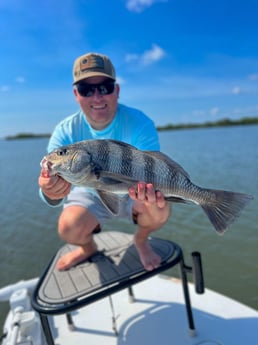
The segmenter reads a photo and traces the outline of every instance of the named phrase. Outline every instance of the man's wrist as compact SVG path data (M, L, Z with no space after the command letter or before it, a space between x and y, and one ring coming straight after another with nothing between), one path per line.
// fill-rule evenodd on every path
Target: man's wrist
M46 194L45 195L41 189L40 188L39 192L41 199L50 206L54 207L62 205L63 201L62 197L61 199L53 199L49 198Z
M63 200L62 198L60 199L52 199L47 196L42 192L44 198L47 202L49 204L53 206L55 206L61 204Z

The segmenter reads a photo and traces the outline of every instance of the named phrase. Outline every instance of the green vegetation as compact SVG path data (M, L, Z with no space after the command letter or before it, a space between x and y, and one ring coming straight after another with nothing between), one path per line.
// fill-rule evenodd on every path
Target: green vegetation
M9 136L5 137L5 140L12 140L25 139L48 138L50 137L50 134L41 134L25 133L21 133L13 136Z
M247 117L237 120L225 119L219 120L215 122L206 122L201 124L196 123L196 124L192 123L186 124L180 124L176 125L170 124L163 126L159 126L156 128L160 131L170 130L181 129L202 128L219 127L234 126L245 125L249 125L258 124L258 118L256 117Z
M222 127L230 126L249 125L257 125L258 123L258 118L256 117L247 117L238 120L224 119L213 122L198 123L178 124L176 125L170 124L163 126L159 126L157 127L158 131L174 130L183 129L201 128ZM49 138L51 134L41 134L25 133L21 133L19 134L5 137L5 140L12 140L42 138Z

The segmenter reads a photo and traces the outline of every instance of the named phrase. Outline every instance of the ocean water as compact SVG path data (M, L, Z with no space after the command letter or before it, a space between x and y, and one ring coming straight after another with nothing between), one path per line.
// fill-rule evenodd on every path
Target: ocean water
M160 132L161 150L182 165L190 175L193 182L204 187L237 191L252 194L254 198L245 209L240 217L223 236L218 236L201 208L196 205L173 205L171 217L165 226L154 235L177 242L183 248L187 265L191 263L191 252L200 251L202 255L205 285L209 288L238 300L258 310L258 126L242 126L238 127L182 130ZM0 206L1 210L0 225L0 288L19 280L32 278L40 275L51 257L62 244L56 232L57 221L61 209L48 207L39 199L37 181L40 168L39 163L45 152L48 139L31 139L33 140L0 141ZM106 230L133 232L135 227L123 221L113 221L104 226ZM0 303L0 330L8 307L8 303ZM168 274L178 277L178 271L174 268Z

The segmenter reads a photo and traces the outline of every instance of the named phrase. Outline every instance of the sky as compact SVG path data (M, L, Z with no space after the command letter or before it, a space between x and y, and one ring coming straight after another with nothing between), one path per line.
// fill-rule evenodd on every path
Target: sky
M158 126L183 123L200 123L228 118L258 117L258 0L210 0L102 0L0 0L0 138L19 133L51 133L57 123L67 116L76 112L78 108L72 90L72 68L74 60L79 56L91 51L108 55L114 64L121 89L119 102L143 110Z

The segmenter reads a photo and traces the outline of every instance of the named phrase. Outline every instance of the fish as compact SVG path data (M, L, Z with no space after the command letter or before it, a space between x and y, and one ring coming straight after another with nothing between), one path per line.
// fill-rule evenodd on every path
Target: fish
M119 211L119 205L123 197L127 195L130 187L136 186L138 182L152 183L156 191L162 192L166 200L170 202L176 202L185 204L192 203L199 205L205 213L218 234L223 234L227 229L237 218L242 210L253 197L252 195L235 192L216 189L204 188L197 185L192 182L189 175L182 166L168 156L159 151L142 151L131 145L121 141L106 139L92 139L78 142L57 148L44 157L41 162L41 166L49 171L49 175L58 175L70 183L74 185L87 187L95 190L102 202L112 214L117 215Z

